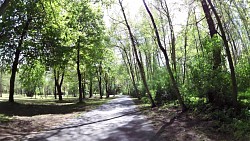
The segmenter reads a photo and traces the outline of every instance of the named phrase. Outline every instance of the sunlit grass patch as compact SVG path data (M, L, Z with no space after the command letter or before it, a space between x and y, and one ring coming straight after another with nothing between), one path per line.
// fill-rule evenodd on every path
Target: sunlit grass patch
M0 114L0 123L9 122L13 119L12 118L3 114Z

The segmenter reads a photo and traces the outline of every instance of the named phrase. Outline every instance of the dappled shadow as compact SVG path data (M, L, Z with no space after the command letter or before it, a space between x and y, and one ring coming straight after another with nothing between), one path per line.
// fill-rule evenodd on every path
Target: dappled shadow
M216 132L211 132L211 125L212 121L202 120L198 118L190 117L188 111L187 113L183 113L177 114L178 115L174 118L170 118L168 122L163 122L161 127L157 132L155 135L155 138L151 138L153 139L150 141L154 141L155 139L156 138L161 136L165 141L171 141L175 140L182 141L198 141L202 140L207 141L226 140L229 141L233 140L227 135L222 136L221 133L219 136Z
M94 140L107 141L113 141L122 140L127 141L125 140L132 141L148 141L153 137L154 133L154 132L150 126L152 125L144 119L140 118L140 113L136 112L135 112L107 119L99 120L99 121L82 124L68 127L56 128L46 132L40 135L36 135L32 138L23 138L23 140L36 141L50 141L59 139L68 140L81 140L90 141ZM124 119L127 120L127 119L132 120L126 124L120 124L122 125L117 127L110 130L106 130L105 127L99 125L94 123L102 122L109 127L116 126L117 121L119 122L117 123L124 121ZM94 125L97 128L102 129L103 132L99 132L95 130L92 130L92 132L86 132L87 128L91 130ZM112 120L115 120L114 123ZM111 124L109 121L111 120ZM160 139L156 140L160 141ZM92 126L87 126L90 125Z
M65 114L75 112L79 112L86 111L88 108L89 107L103 104L104 102L100 101L96 102L93 100L87 100L90 102L84 103L78 103L74 102L69 103L69 101L65 101L59 102L57 103L63 103L61 104L37 104L30 104L14 103L4 102L0 102L0 113L9 116L31 116L49 114ZM65 103L67 104L62 104Z
M57 140L78 140L91 141L95 140L104 141L115 141L119 140L128 141L146 141L151 139L154 135L154 131L152 128L152 124L146 120L144 116L142 116L140 112L136 109L132 100L126 97L122 98L113 100L112 101L99 107L99 108L90 112L86 113L78 118L68 122L67 124L51 130L43 132L39 134L33 134L26 137L21 140L37 141L38 140L52 141Z

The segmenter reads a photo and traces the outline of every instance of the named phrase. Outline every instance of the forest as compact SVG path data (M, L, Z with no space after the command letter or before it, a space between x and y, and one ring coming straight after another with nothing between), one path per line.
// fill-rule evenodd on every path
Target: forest
M170 109L174 110L174 117L169 121L178 120L179 115L184 114L198 119L205 123L212 121L213 125L209 129L209 133L223 136L213 140L250 140L250 33L250 1L246 0L139 0L132 1L127 0L0 0L0 126L1 133L1 124L9 125L9 122L15 120L14 116L18 116L20 108L25 113L30 105L39 105L42 111L43 105L64 104L68 102L74 102L79 107L89 105L98 106L113 99L118 95L129 95L147 116L156 117ZM59 111L64 114L63 110L70 111L77 108L73 106L69 107L64 105ZM53 114L48 111L40 114Z

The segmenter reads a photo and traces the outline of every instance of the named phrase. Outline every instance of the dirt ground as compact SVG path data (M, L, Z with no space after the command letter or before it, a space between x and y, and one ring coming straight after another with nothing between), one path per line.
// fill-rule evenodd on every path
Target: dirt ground
M78 103L72 100L65 100L59 103L45 100L44 102L32 104L32 101L22 101L18 103L11 104L7 102L0 102L0 114L3 114L11 119L6 121L0 119L0 140L8 141L19 140L25 136L29 134L38 132L48 130L60 125L66 121L70 119L78 117L81 113L89 111L94 109L98 106L102 104L107 102L108 100L104 99L100 100L101 99L89 99L84 103Z
M1 123L0 126L0 131L1 137L0 135L0 140L19 140L26 135L30 134L31 133L37 132L50 129L61 124L61 123L77 116L78 114L76 111L75 113L65 114L61 114L57 115L53 114L42 115L38 115L30 117L19 116L15 116L12 118L14 119L9 122Z
M14 109L8 110L10 105L3 103L0 106L0 113L6 112L4 114L11 116L15 113L18 113L13 116L11 121L7 122L0 122L0 140L21 140L24 136L41 131L48 130L56 126L60 125L66 121L74 118L79 116L82 111L88 111L96 108L100 103L92 105L88 105L88 104L84 106L75 104L71 106L59 105L50 105L52 106L40 105L33 106L27 105L20 105L14 106ZM209 121L203 120L193 116L194 115L190 112L181 113L179 109L175 107L167 108L154 108L144 107L140 106L140 103L136 102L136 105L138 105L140 110L143 114L147 116L147 119L152 121L153 127L156 132L155 139L156 141L159 136L163 138L167 141L228 141L233 140L230 135L226 135L215 132L216 126L213 121ZM47 114L52 113L54 114Z
M162 108L153 108L153 109L145 107L140 107L140 108L144 114L149 118L147 119L153 121L154 129L158 131L157 132L155 136L156 137L161 137L165 139L163 140L170 141L233 141L233 139L229 137L231 136L229 135L224 135L226 134L216 132L216 124L212 121L203 120L197 117L194 117L192 113L190 111L184 112L186 113L181 113L181 110L176 107Z

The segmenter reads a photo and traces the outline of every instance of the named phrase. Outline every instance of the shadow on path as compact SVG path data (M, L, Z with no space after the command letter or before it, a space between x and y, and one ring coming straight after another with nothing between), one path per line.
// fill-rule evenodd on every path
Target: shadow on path
M149 141L155 134L154 130L153 130L151 122L147 121L145 117L138 111L134 103L130 97L126 96L121 96L121 97L114 99L107 103L101 106L97 109L86 113L80 116L76 119L71 120L60 127L37 134L33 134L26 136L23 140L35 141L39 140L46 141L62 140L67 141L67 140L101 141Z

